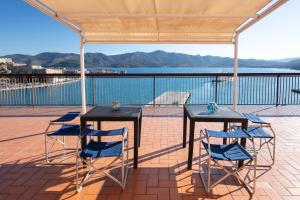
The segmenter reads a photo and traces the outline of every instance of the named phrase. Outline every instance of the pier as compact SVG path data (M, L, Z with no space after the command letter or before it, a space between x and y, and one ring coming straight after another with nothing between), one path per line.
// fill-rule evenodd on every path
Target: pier
M185 104L188 100L191 94L190 92L175 92L167 91L169 92L165 92L156 98L155 99L153 104L153 101L149 102L149 104L162 105L181 105Z

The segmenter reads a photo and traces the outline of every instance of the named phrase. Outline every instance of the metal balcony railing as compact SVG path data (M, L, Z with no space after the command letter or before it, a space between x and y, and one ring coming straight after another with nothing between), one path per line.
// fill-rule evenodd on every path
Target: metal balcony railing
M88 105L107 104L111 104L112 101L117 100L122 104L135 105L178 105L186 103L191 104L206 104L213 101L221 105L225 105L232 104L233 86L233 73L179 73L143 74L86 74L86 96ZM0 77L0 106L46 105L81 105L80 77L78 74L53 74L49 75L37 74L32 75L24 74L2 74ZM240 73L238 79L238 104L243 105L296 105L300 104L300 73Z

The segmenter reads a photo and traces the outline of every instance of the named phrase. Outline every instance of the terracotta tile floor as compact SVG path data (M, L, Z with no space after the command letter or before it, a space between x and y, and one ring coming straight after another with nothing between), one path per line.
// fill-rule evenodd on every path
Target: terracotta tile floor
M51 166L45 164L44 157L44 138L43 133L50 119L54 119L59 115L70 110L78 110L78 107L41 107L37 108L0 108L0 199L147 199L151 200L186 199L250 199L248 192L233 179L228 179L216 187L212 194L207 195L199 178L197 166L198 150L198 140L195 144L193 170L186 170L187 150L182 148L182 125L181 108L158 108L154 109L150 107L144 109L141 146L139 150L139 169L130 169L126 190L122 191L119 187L103 176L95 176L86 184L80 193L75 193L75 167L63 165ZM265 117L266 120L271 122L277 134L277 154L275 166L270 170L259 170L260 177L257 182L257 191L252 199L300 199L300 117ZM199 129L206 128L222 129L222 124L204 123L196 125L196 139L199 139ZM103 128L106 129L127 126L131 134L134 125L127 123L119 123L104 123ZM70 139L71 146L75 144L74 139ZM261 156L260 162L266 162ZM129 144L132 148L132 137ZM130 150L130 158L132 158L132 150ZM213 175L220 176L220 172Z

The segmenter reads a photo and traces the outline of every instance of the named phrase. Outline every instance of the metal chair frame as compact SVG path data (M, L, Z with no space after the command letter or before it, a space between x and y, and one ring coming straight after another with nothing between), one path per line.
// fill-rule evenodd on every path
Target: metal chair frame
M56 121L60 118L54 120L50 120L49 124L46 129L44 133L45 139L45 155L46 163L48 164L57 165L61 164L68 165L73 165L77 163L73 162L62 162L65 160L73 156L76 156L76 148L68 148L66 144L66 140L65 136L56 136L58 135L52 136L53 135L49 134L49 130L51 126L60 126L62 127L64 125L78 125L74 123L65 123L74 120L77 116L70 119L62 120L58 122ZM54 146L56 143L62 145L63 149L63 154L64 160L59 162L55 162L50 160L51 157L55 157L50 155L54 152L52 150ZM67 156L67 151L74 151L74 154L72 154L69 156ZM48 144L52 142L52 144L49 148ZM62 137L62 139L59 138Z
M207 193L210 193L213 188L221 182L227 178L231 176L235 177L239 182L243 184L248 191L252 194L256 193L255 192L256 186L256 181L257 177L256 173L257 157L257 152L255 149L255 145L253 140L250 136L246 138L251 142L253 146L254 152L251 156L252 156L252 159L251 159L246 162L240 167L238 167L238 162L234 163L234 161L226 160L221 160L224 162L230 162L234 168L231 172L223 166L218 160L211 157L210 138L207 134L206 135L202 129L200 132L199 157L199 175ZM208 168L208 172L207 177L208 175L207 184L203 175L204 169L203 171L202 156L202 140L205 138L208 144L208 158L203 160L204 164L206 161ZM210 162L214 162L219 168L223 169L226 173L225 175L213 183L212 184L211 177L211 169L212 163ZM252 164L250 163L254 162L254 167L253 180L251 181L246 181L246 177L241 175L240 172L242 170L250 164ZM232 138L235 139L231 142L236 142L240 138L236 137L238 138ZM253 182L253 186L251 188L250 183ZM203 149L206 151L204 147Z
M93 165L99 159L101 159L101 157L95 159L91 159L91 158L86 159L80 156L79 145L80 147L80 142L82 137L87 136L85 135L81 135L78 139L77 146L76 167L76 191L79 192L90 176L94 174L94 173L98 173L106 175L109 178L116 183L121 186L122 190L124 190L127 182L128 170L129 161L128 157L129 153L128 140L128 130L126 127L124 133L122 136L122 153L120 157L116 157L111 163L99 169ZM104 171L105 170L110 168L112 164L114 164L117 160L121 160L121 180L119 180L115 177ZM79 182L79 169L81 168L88 168L88 171L81 182ZM86 167L82 167L85 163ZM124 154L126 151L126 157ZM125 151L125 147L126 145L126 149Z
M272 160L270 164L262 165L263 164L258 164L257 167L271 167L275 164L276 146L276 135L274 130L271 125L271 123L263 121L258 116L254 114L255 116L261 120L261 122L262 123L252 121L249 117L248 120L252 123L247 127L250 128L260 128L264 130L267 129L271 131L267 131L270 135L271 137L264 138L258 137L253 136L254 139L259 139L259 148L257 149L258 153L266 145L271 159ZM270 145L272 145L272 150L270 146ZM245 113L244 115L247 117L247 116Z
M62 162L64 161L57 162L51 161L50 158L55 156L50 154L54 154L52 150L56 143L62 146L63 148L63 154L64 160L65 160L73 156L76 156L76 148L69 148L66 144L66 136L58 136L56 135L52 136L48 131L51 126L56 125L62 125L60 126L67 125L75 125L77 124L73 124L67 123L69 124L63 123L59 123L51 124L51 121L45 132L45 156L47 164L57 165L61 164L68 165L73 165L77 163L73 162ZM68 156L67 155L67 151L74 151L74 153ZM50 145L49 147L49 143L52 143L51 147ZM62 137L62 139L59 138Z

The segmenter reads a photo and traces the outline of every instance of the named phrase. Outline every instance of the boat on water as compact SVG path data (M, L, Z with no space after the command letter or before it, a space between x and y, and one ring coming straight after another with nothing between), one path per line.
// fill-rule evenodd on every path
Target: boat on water
M88 73L105 74L125 74L128 72L125 70L118 71L107 69L100 69L102 70L98 70L88 71Z
M290 90L294 93L299 93L300 95L300 89L292 89Z

